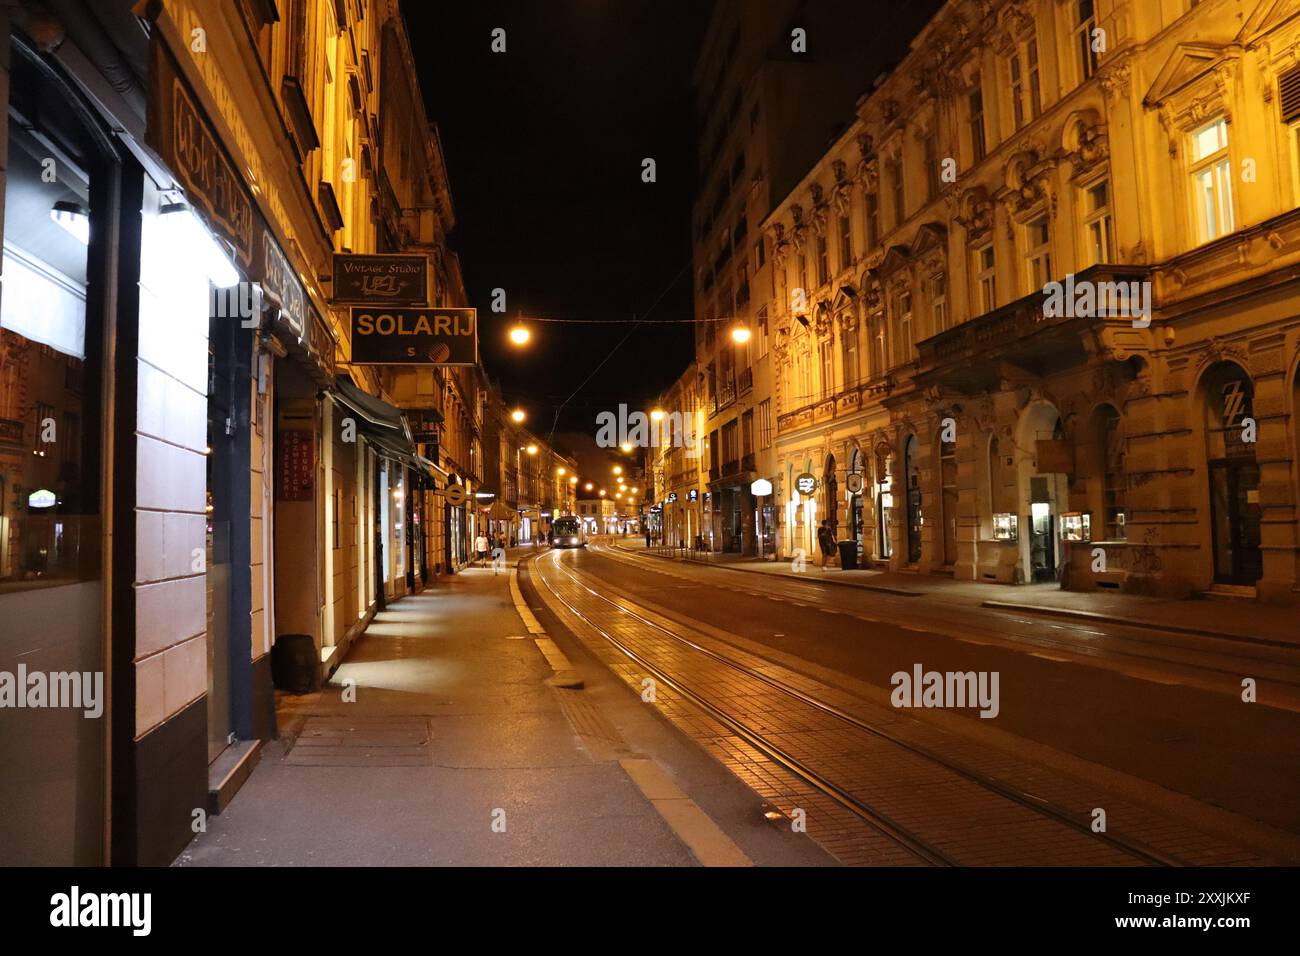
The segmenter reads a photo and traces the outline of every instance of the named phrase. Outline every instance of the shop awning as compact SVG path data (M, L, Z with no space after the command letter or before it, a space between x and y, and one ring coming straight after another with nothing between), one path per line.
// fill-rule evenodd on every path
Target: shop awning
M415 458L418 465L423 472L429 476L435 478L441 477L445 480L449 480L451 475L428 458L417 454Z
M345 377L341 376L336 379L333 394L336 400L356 414L360 428L372 445L382 452L419 470L425 469L417 460L418 456L407 425L401 410L363 391Z
M370 395L355 385L347 378L340 376L336 381L336 397L372 426L388 429L402 433L409 442L409 433L401 410L376 397Z
M515 511L499 500L493 503L488 513L488 517L492 520L505 521L514 520L518 517Z

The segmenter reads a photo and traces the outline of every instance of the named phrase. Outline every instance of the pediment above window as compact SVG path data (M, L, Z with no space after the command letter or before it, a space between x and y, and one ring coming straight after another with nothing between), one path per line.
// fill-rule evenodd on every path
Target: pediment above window
M910 254L913 259L918 259L935 250L946 250L947 244L947 229L942 224L934 222L927 222L920 226L910 246Z
M1148 108L1159 108L1169 100L1211 74L1224 57L1228 44L1200 43L1186 43L1178 45L1166 61L1144 98L1144 105Z
M1261 0L1236 37L1236 42L1244 46L1251 44L1293 18L1300 17L1300 9L1293 0Z

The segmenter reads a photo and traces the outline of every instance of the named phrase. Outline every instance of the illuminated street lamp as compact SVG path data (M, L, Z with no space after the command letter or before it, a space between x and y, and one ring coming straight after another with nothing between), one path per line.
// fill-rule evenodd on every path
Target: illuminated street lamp
M618 465L614 465L612 470L614 475L621 475L623 471L622 467Z
M566 469L563 467L557 467L557 475L564 476L566 473Z
M525 451L530 455L536 455L538 451L538 446L534 444L531 444L526 447Z
M651 421L657 422L663 419L666 413L661 408L655 408L650 413Z
M751 334L750 330L745 325L738 325L731 330L731 338L738 344L743 344L749 341Z
M579 480L577 476L571 476L569 479L569 483L572 485L576 485Z
M530 330L521 324L516 324L509 332L509 338L512 343L517 346L523 346L529 342L531 335Z
M526 413L520 408L516 408L511 413L512 420L517 423L522 423L526 417Z
M605 489L600 489L598 493L600 497L605 497L606 493Z
M621 450L625 453L631 453L634 447L630 442L625 442L620 446Z
M592 482L587 482L584 487L588 491L592 491L594 486Z

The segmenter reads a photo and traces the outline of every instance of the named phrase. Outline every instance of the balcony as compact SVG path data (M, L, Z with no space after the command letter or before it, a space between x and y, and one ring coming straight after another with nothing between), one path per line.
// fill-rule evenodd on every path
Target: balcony
M747 367L740 372L738 383L739 394L743 395L752 390L753 386L753 371L752 367Z
M1120 361L1149 350L1149 329L1134 326L1134 318L1122 315L1070 315L1068 307L1062 315L1045 315L1046 295L1041 290L917 343L919 359L914 380L917 386L937 385L970 394L985 390L997 390L1008 377L1008 366L1035 375L1043 375L1082 363L1087 359L1086 332L1099 330L1102 347L1111 359ZM1089 268L1073 277L1076 290L1088 281L1096 287L1104 284L1148 282L1151 271L1149 267L1101 265Z

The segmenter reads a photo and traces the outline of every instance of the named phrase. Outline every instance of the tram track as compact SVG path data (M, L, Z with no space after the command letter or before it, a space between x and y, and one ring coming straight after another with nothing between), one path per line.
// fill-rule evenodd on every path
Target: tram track
M899 755L924 764L928 773L951 784L954 778L978 789L986 801L995 799L1070 833L1075 841L1084 836L1091 845L1101 844L1113 852L1108 862L1114 865L1184 866L1182 860L1113 832L1094 832L1087 821L1031 793L956 762L745 663L709 647L649 617L631 600L614 601L590 586L584 577L565 567L555 552L539 557L537 578L556 602L649 675L681 695L768 758L850 812L868 826L930 865L967 865L961 854L918 832L923 828L903 822L821 768L736 714L693 685L693 681L641 652L612 632L618 628L590 607L579 607L580 602L593 600L617 614L622 625L627 617L702 659L822 716L832 718L837 725L868 737ZM579 596L563 594L549 570L567 580L567 590L580 589ZM1007 842L1015 842L1016 835L1008 833Z
M973 625L968 621L957 625L947 621L943 635L961 640L963 632L979 642L1014 642L1015 646L1067 653L1083 660L1132 662L1136 665L1172 666L1238 682L1242 673L1242 661L1247 661L1257 668L1268 668L1264 673L1271 685L1288 689L1289 693L1300 692L1300 652L1287 648L1268 648L1262 653L1259 646L1217 637L1181 638L1181 643L1154 639L1131 633L1140 629L1136 624L1116 625L1108 631L1100 631L1078 624L1026 617L999 610L997 615L1009 622L1039 631L1031 637L1019 633L1013 638L990 627ZM669 570L653 566L670 562L628 552L616 546L597 546L593 550L604 558L634 567L642 567L645 561L658 573L669 574ZM1104 638L1109 642L1104 648L1082 643L1076 639L1056 639L1042 632L1046 627ZM819 597L825 596L820 582L783 579L778 584L793 589L804 589ZM727 587L757 597L768 597L772 594L744 582L728 580ZM881 618L864 616L838 605L828 610L868 621L882 620L902 626L898 620L887 615ZM701 565L702 570L742 573L729 568ZM1221 666L1217 659L1230 654L1240 660ZM1184 654L1182 658L1158 653L1153 650L1176 650ZM1187 657L1189 639L1201 645L1190 650L1196 658ZM797 590L782 591L791 602ZM691 575L682 575L686 579L704 583Z

